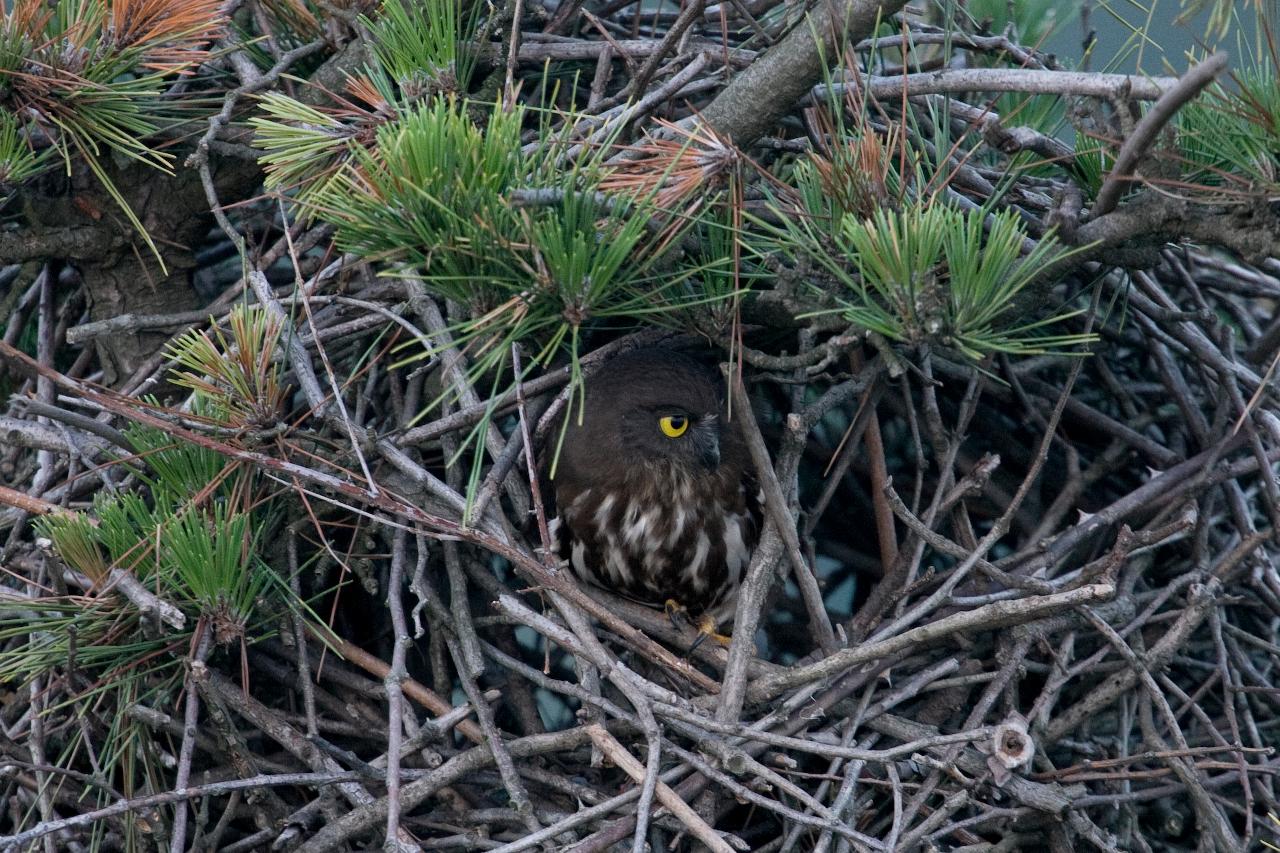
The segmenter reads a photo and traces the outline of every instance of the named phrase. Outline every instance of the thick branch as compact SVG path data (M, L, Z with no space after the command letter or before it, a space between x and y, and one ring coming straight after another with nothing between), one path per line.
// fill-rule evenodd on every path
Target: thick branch
M734 79L703 112L702 117L718 134L726 136L739 146L745 146L762 136L798 103L821 78L825 63L837 55L836 42L856 42L870 35L877 23L897 13L905 4L904 0L877 2L873 0L836 0L823 4Z

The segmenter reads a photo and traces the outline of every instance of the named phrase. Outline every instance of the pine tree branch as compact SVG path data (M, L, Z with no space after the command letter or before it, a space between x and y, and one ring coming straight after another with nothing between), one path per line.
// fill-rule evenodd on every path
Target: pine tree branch
M837 56L837 44L854 43L870 35L877 23L897 13L905 4L905 0L878 2L874 0L835 0L823 4L733 79L702 113L702 118L717 134L729 138L740 147L748 145L769 131L821 78L826 63Z

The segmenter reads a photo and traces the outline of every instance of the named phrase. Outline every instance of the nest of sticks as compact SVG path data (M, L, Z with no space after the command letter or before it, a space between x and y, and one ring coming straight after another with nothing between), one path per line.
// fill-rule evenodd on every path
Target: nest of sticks
M187 315L86 322L82 284L48 266L32 281L10 267L10 329L38 328L34 356L2 344L13 393L0 420L3 551L4 796L0 804L5 849L360 849L608 851L1239 850L1276 836L1280 588L1276 544L1280 434L1271 381L1280 347L1280 269L1271 225L1249 233L1220 198L1196 209L1158 198L1080 222L1066 179L1022 176L1003 197L1038 227L1072 222L1092 247L1048 292L1084 294L1071 330L1096 336L1088 351L969 360L930 342L894 347L829 315L795 322L805 298L794 267L757 283L741 307L742 341L716 340L772 500L728 647L702 642L662 614L579 585L547 555L531 520L546 509L536 483L572 397L574 366L560 362L499 393L450 331L473 317L412 279L376 278L376 261L325 254L330 226L281 222L276 203L245 204L232 221L264 246L247 277L212 247L231 245L214 230L203 273L220 295L200 312L221 328L246 292L285 329L274 358L287 394L273 428L228 433L179 408L143 405L143 391L175 388L170 348L111 390L97 384L95 345L118 333L210 326ZM256 548L298 604L246 624L175 604L113 566L95 580L49 547L32 518L87 509L95 493L148 486L134 424L213 453L280 503ZM617 2L599 15L603 31L635 29L636 38L527 38L500 46L517 78L545 61L601 61L590 98L602 117L686 119L721 92L725 73L757 60L744 4L725 5L720 18L644 13ZM1011 77L1041 87L1052 61L1002 35L959 33L944 46L927 25L906 26L935 49L1004 60ZM1006 122L974 97L950 114L1003 157L1062 144ZM898 125L938 92L918 74L868 74L862 84ZM694 333L634 329L586 338L581 369L632 346L707 344ZM1108 75L1063 74L1064 93L1159 99L1180 84L1132 81L1122 95ZM759 141L756 153L806 151L816 130L795 102L778 135ZM982 204L996 173L957 156L950 193ZM431 359L395 366L394 343L425 340ZM75 639L85 613L113 619L94 646ZM956 91L996 86L962 69L935 77ZM608 104L629 85L647 94L627 107ZM850 53L869 72L878 48L859 44ZM448 400L418 416L446 388Z

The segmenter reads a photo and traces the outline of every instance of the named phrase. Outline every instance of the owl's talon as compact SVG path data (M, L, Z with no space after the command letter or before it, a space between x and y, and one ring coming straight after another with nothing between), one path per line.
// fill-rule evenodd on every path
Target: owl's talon
M727 649L731 641L731 637L717 632L717 623L710 614L705 614L699 618L697 625L698 634L687 653L691 656L703 642L709 639Z
M730 637L717 632L717 623L711 615L705 613L694 622L690 618L688 609L674 599L667 599L664 603L664 609L675 630L682 631L689 629L696 630L697 634L687 653L690 656L705 640L710 639L722 646L727 647L731 641Z
M691 626L687 609L675 599L667 599L664 603L664 610L673 627L677 630L681 631Z

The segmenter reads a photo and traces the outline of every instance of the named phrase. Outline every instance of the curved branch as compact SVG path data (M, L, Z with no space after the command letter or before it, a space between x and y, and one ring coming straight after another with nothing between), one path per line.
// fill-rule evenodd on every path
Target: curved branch
M1094 218L1079 227L1074 236L1074 243L1085 248L1046 269L1045 275L1059 275L1070 269L1078 268L1088 261L1105 258L1119 262L1125 259L1112 256L1116 251L1155 253L1168 242L1183 239L1225 247L1239 254L1247 261L1256 263L1274 256L1280 243L1280 217L1265 204L1243 205L1197 204L1192 201L1151 193L1137 195L1116 210Z
M1160 131L1184 105L1193 99L1225 69L1228 59L1227 53L1219 52L1192 67L1177 83L1159 98L1137 124L1118 154L1114 166L1100 190L1091 212L1094 218L1113 211L1120 199L1121 194L1139 160L1154 142Z

